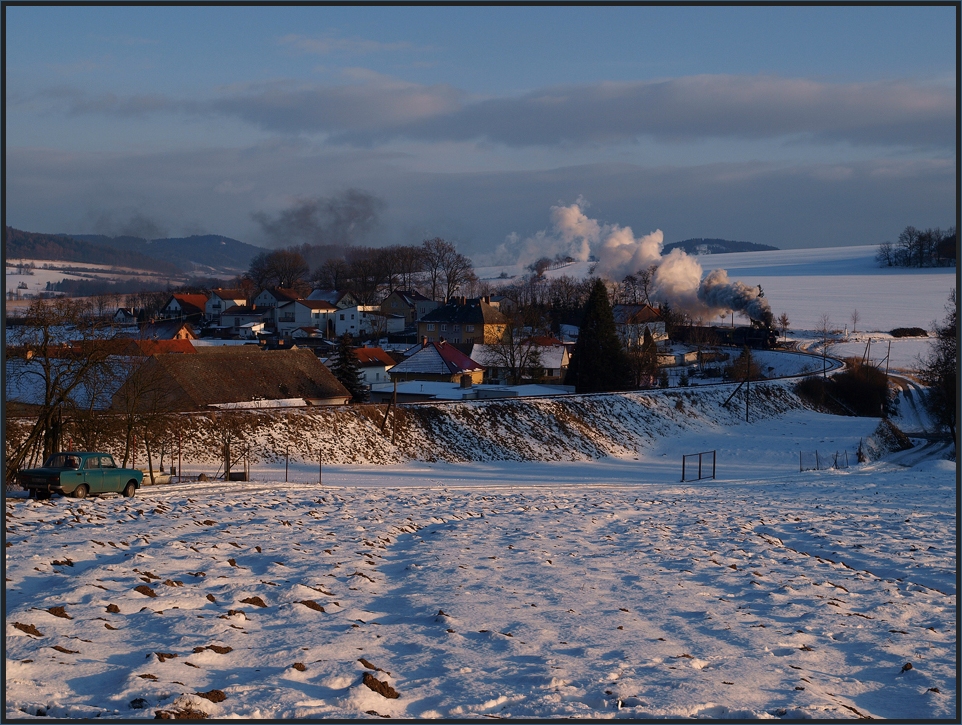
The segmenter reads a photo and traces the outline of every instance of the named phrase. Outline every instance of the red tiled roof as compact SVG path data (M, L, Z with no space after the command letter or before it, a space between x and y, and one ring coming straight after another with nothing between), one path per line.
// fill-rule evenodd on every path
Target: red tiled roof
M384 365L390 367L395 365L395 361L382 349L378 347L362 347L354 350L356 356L359 360L361 366L375 366Z
M187 314L202 313L206 310L207 296L202 294L184 293L174 293L171 298L177 300L183 312Z

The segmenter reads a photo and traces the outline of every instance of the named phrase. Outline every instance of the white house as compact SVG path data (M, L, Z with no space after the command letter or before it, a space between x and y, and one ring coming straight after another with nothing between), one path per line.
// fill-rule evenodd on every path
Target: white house
M358 304L356 297L350 292L331 290L314 289L307 297L308 300L317 301L325 301L340 309L354 306Z
M205 307L205 315L207 319L221 325L220 318L223 311L229 308L237 306L244 306L246 303L246 296L241 289L214 289L211 293L207 300Z
M385 383L391 380L387 372L395 365L394 360L382 349L378 347L364 347L353 350L359 361L359 376L362 382L368 386Z
M295 301L282 304L275 309L277 316L276 326L278 334L287 335L302 327L314 327L327 332L329 324L339 309L329 302L322 300L310 300L300 299ZM333 325L330 326L333 331Z
M383 314L379 305L356 305L337 310L334 316L334 335L338 337L346 333L350 334L354 337L377 335L393 334L402 332L405 326L405 319L403 315Z

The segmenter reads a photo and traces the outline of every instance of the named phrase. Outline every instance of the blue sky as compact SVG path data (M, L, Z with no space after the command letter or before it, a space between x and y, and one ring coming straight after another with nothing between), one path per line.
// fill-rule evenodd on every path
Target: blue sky
M440 234L480 261L512 234L527 238L548 226L550 207L581 201L588 216L644 234L661 228L667 242L694 237L718 237L793 247L869 244L895 238L904 225L949 227L956 216L956 9L952 7L191 7L6 7L6 223L29 231L167 236L215 232L265 246L312 242L323 221L281 238L267 221L365 198L378 221L337 240L372 244L409 243Z

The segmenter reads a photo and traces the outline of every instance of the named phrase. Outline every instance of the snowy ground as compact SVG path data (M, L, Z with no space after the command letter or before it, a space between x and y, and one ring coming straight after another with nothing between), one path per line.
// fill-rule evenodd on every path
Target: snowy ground
M325 467L320 487L310 466L293 467L283 484L283 465L257 471L251 483L159 486L142 490L134 500L6 499L6 716L153 718L157 711L192 710L229 718L474 718L489 717L690 718L956 718L956 503L953 464L923 455L898 459L911 469L882 460L848 469L798 473L798 450L846 448L871 432L877 422L794 410L777 419L724 427L699 425L622 458L546 463L507 462ZM681 453L719 448L718 479L679 483Z

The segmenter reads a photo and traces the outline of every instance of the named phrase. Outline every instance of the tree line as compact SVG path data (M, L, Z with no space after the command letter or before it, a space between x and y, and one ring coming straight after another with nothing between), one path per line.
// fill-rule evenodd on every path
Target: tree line
M951 227L946 230L935 228L920 230L908 225L900 234L896 242L885 241L880 245L876 254L876 260L882 267L932 267L953 266L956 262L957 253L956 249L957 241L955 228Z

